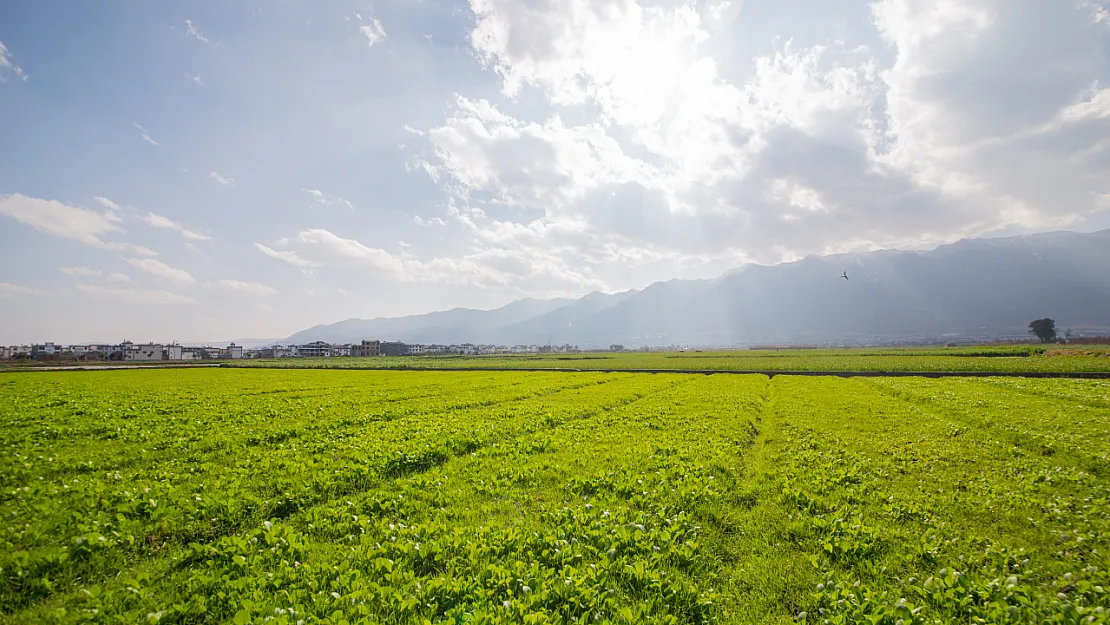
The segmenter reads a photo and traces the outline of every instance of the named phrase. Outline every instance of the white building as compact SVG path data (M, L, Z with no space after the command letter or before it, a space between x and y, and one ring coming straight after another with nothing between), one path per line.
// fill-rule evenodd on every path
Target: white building
M204 348L196 347L181 347L181 360L199 360L204 358Z
M163 345L159 344L148 343L146 344L131 344L124 353L124 361L163 361L165 349Z
M331 346L323 341L317 341L303 345L296 346L297 357L331 357Z
M48 342L43 344L33 344L31 347L31 358L50 357L58 355L62 350L52 342Z
M258 357L264 359L281 358L296 357L296 350L295 346L286 347L279 345L275 345L270 347L266 347L258 350Z
M165 359L168 360L178 361L183 360L183 348L179 345L173 344L165 346Z
M230 359L243 359L243 347L232 343L227 347L227 354Z
M90 357L98 357L104 359L108 358L112 350L110 345L104 344L90 344L88 347L88 353Z

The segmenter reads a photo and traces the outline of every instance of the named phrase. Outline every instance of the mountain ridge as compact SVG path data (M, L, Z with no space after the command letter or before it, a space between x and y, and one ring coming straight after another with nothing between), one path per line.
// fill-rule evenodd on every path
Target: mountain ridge
M315 326L289 336L285 342L302 343L318 340L345 344L366 339L397 340L415 343L576 344L588 348L611 344L730 346L764 343L906 340L918 337L961 336L1009 336L1022 333L1029 320L1051 315L1063 326L1110 329L1110 237L1110 229L1091 233L1055 232L997 238L967 238L929 250L882 249L871 252L808 256L800 260L774 265L746 264L709 279L659 281L644 287L610 294L595 291L577 299L521 299L491 310L460 308L401 317L356 318Z

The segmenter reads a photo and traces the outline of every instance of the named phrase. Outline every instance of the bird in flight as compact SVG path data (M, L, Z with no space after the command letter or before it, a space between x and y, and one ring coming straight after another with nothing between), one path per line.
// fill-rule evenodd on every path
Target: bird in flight
M842 277L846 280L848 280L848 275L847 277L846 271L844 272L842 272Z

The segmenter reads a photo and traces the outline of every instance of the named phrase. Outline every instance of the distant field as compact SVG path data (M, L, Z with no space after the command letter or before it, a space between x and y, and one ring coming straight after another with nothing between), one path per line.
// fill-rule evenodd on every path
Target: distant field
M1110 382L1079 380L776 377L502 372L297 371L225 369L16 373L0 376L0 619L6 623L661 623L1108 623L1110 602Z
M280 359L235 361L231 366L327 368L331 367L388 369L425 368L457 369L540 368L590 370L697 370L720 371L914 371L927 372L950 371L998 372L1110 372L1110 346L1055 347L1047 349L1036 346L1004 346L999 347L872 349L785 350L744 350L709 352L638 352L618 353L602 352L575 354L474 356Z

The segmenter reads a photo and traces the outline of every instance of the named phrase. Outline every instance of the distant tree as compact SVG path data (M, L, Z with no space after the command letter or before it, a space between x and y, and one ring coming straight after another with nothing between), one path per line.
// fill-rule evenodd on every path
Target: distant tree
M1055 321L1049 318L1044 318L1033 321L1029 325L1029 332L1037 337L1043 343L1048 343L1056 339L1057 334L1055 326Z

